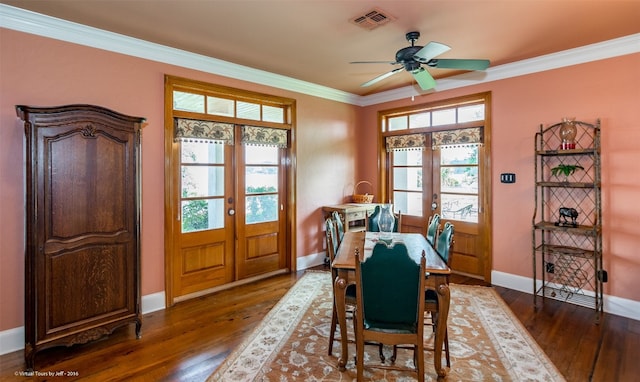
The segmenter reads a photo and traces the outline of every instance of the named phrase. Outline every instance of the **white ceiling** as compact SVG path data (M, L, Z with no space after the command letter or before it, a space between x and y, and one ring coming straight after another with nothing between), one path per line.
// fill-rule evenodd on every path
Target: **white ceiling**
M430 40L448 44L452 49L438 58L472 58L489 59L493 67L639 33L640 29L640 1L522 0L485 1L481 0L413 1L321 0L76 0L0 0L1 3L112 32L324 86L357 95L364 96L414 84L413 77L404 71L364 89L361 84L396 67L389 64L350 64L351 61L393 61L397 50L410 45L404 35L410 31L419 31L421 36L416 45L426 45ZM375 8L394 19L372 30L365 29L349 21ZM436 80L462 73L458 71L429 69ZM607 67L601 69L606 76Z

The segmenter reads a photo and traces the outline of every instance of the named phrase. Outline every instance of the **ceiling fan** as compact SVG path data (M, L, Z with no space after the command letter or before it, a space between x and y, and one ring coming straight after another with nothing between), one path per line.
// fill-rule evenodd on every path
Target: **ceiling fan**
M420 36L419 32L414 31L406 34L406 39L411 42L411 46L403 48L396 52L395 58L395 62L381 61L359 61L350 63L388 63L394 65L403 65L362 84L362 87L370 86L403 70L411 73L423 91L434 88L436 84L435 80L427 70L421 66L424 64L429 67L445 69L478 70L484 70L488 68L489 64L489 60L479 59L440 59L434 58L440 55L451 49L449 46L436 42L430 42L424 46L415 46L415 42Z

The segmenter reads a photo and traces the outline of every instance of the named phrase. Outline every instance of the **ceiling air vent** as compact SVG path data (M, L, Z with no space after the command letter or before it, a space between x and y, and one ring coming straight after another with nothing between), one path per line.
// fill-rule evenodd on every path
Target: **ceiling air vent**
M395 20L395 18L387 13L377 8L375 8L362 15L350 19L350 22L368 30L374 29L391 21Z

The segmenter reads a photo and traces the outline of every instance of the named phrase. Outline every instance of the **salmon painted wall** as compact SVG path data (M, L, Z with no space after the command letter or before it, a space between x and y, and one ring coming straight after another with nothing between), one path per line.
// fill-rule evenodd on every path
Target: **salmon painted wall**
M640 174L637 169L640 158L640 54L630 55L447 91L437 92L419 97L366 107L360 110L359 136L367 139L360 146L358 172L361 178L377 180L375 143L377 111L488 91L492 92L492 150L491 154L493 199L493 270L519 276L532 278L531 247L531 222L534 205L534 136L541 123L547 125L556 123L566 116L589 122L601 118L602 168L603 247L604 269L608 270L609 282L604 285L604 294L640 301L640 252ZM504 172L517 173L517 184L503 184L499 183L499 174Z
M0 331L22 326L24 322L24 189L23 130L15 111L15 104L47 106L81 103L100 105L122 113L148 118L143 130L142 165L142 295L164 291L164 268L163 221L164 195L157 190L164 189L164 75L169 74L207 82L297 99L297 229L298 233L296 251L298 256L320 253L324 248L320 231L322 215L321 206L342 201L349 184L353 183L355 168L353 159L356 154L353 134L357 111L354 106L196 71L0 28L0 218L2 222L0 233Z

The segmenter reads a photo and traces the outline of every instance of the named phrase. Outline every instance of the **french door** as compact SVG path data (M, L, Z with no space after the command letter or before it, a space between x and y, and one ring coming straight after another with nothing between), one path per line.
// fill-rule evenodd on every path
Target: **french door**
M231 89L199 83L167 76L165 90L166 108L165 139L165 285L167 306L223 288L276 273L285 272L292 268L290 221L290 183L291 179L290 156L292 104L289 100L238 91L241 97Z
M283 149L273 146L246 146L240 145L238 149L237 161L238 165L238 181L236 225L237 240L236 273L238 280L286 268L285 246L286 232L285 225L286 217L283 199L285 195L286 184L283 169L280 164L284 162Z
M428 217L436 213L441 216L441 225L448 221L454 224L455 229L451 265L452 270L490 282L491 272L490 227L490 200L489 141L483 139L489 130L489 119L486 111L488 97L471 97L459 101L449 100L442 105L423 105L415 109L393 110L381 113L382 130L384 146L380 149L386 164L382 170L382 193L384 198L393 202L395 211L403 214L403 231L425 233Z

